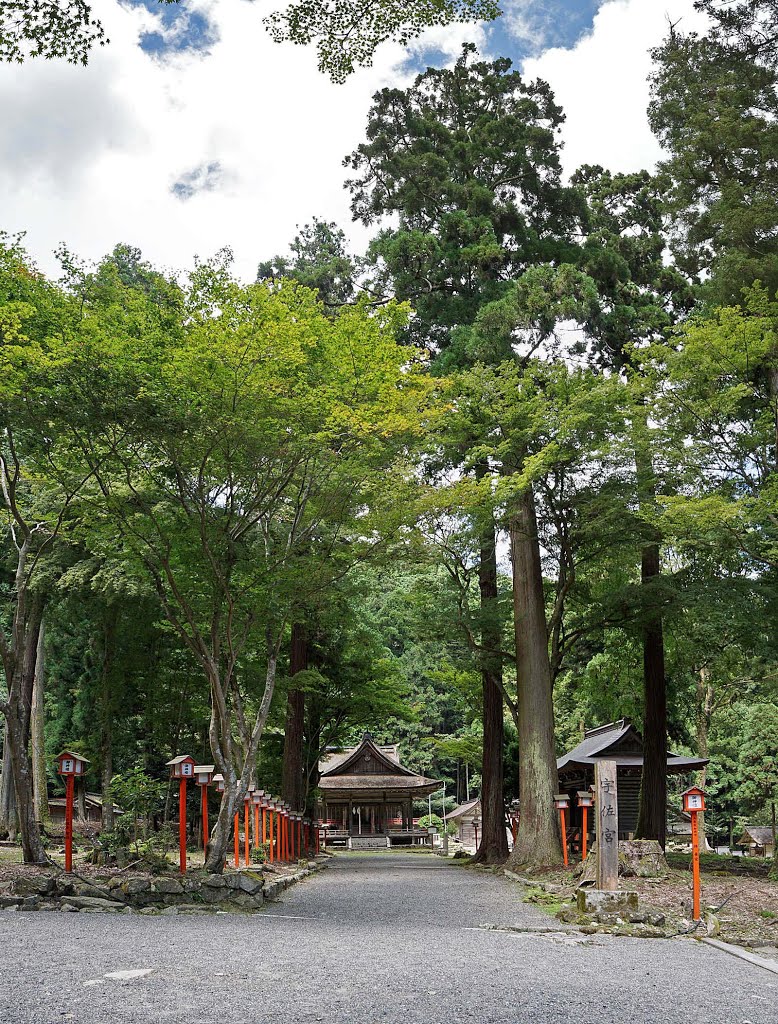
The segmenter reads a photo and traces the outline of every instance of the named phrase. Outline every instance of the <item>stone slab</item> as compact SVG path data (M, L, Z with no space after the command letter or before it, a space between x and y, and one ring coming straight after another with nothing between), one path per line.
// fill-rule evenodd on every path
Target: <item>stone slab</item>
M579 889L577 895L577 904L579 913L615 913L622 912L627 914L638 910L638 893L620 890Z

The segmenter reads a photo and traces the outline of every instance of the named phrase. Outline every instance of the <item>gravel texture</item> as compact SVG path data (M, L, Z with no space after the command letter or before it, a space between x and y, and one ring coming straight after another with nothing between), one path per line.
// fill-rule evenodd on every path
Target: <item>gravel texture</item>
M178 1024L305 1024L316 1021L384 1024L445 1022L542 1022L548 1024L778 1024L778 977L692 940L631 939L557 931L554 919L521 901L522 887L504 878L421 854L372 853L337 856L327 870L302 882L253 915L157 916L0 911L0 1023L5 1024L103 1024L174 1022Z

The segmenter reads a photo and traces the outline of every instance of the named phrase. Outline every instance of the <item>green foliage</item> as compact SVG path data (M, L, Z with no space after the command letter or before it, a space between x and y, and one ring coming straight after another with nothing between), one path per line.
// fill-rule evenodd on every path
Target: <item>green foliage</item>
M0 6L0 61L23 63L25 59L40 57L47 59L64 58L70 63L85 65L95 44L102 46L109 42L100 21L92 17L92 6L83 0L66 0L60 3L36 3L31 0L4 0Z
M458 831L457 823L445 821L445 825L443 818L438 815L433 813L432 815L427 814L418 819L417 825L421 829L427 829L432 826L437 830L437 834L441 835L445 832L449 835L455 835Z
M705 282L705 292L716 302L730 303L738 300L742 288L760 278L772 293L778 288L778 205L776 183L776 155L778 151L778 92L774 44L775 8L771 3L719 4L714 1L700 4L713 19L712 29L704 35L673 30L663 45L654 53L655 69L652 79L651 125L669 156L662 164L672 183L667 197L673 215L672 236L674 254L679 267L693 279Z
M111 782L112 790L116 801L126 814L130 815L135 822L140 817L149 818L154 811L159 809L167 787L165 783L160 782L147 774L141 766L137 767L123 775L114 776Z
M255 864L263 864L269 861L269 857L270 843L261 843L251 849L251 862Z
M326 308L337 308L353 300L356 292L356 262L348 253L346 235L336 224L314 218L313 223L304 225L290 245L291 257L277 256L273 259L260 264L257 273L257 281L287 278L295 280L306 287L316 291L319 299Z
M349 182L354 216L369 225L390 215L399 217L398 227L382 229L370 246L370 257L378 264L377 287L383 281L398 296L413 301L416 316L411 324L411 338L434 349L453 346L442 365L449 366L490 358L453 329L473 322L483 303L497 299L532 265L556 260L574 251L567 238L579 222L584 210L577 191L562 184L558 136L563 117L546 82L525 83L506 58L491 62L477 61L475 47L467 44L453 69L427 69L409 89L384 89L377 94L367 122L367 141L345 160L354 175ZM511 348L503 346L499 358L509 358Z
M744 725L742 747L740 753L740 784L738 788L738 797L746 811L760 813L766 823L769 804L778 801L778 762L776 758L778 747L778 707L774 704L763 704L750 708Z
M376 47L388 40L394 40L404 45L420 35L428 27L468 21L487 21L496 18L500 12L496 0L379 0L375 2L356 4L347 0L294 0L285 8L264 19L273 37L278 42L290 41L302 45L316 44L320 70L327 72L334 82L343 82L358 66L371 64Z

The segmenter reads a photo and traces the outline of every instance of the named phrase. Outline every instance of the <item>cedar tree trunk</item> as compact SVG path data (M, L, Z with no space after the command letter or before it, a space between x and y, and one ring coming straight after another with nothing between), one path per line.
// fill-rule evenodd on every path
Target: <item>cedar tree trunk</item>
M113 777L112 736L113 706L111 680L115 655L118 606L112 605L108 608L104 623L103 652L100 686L100 747L102 814L102 827L104 831L112 831L114 827L114 805L111 787L111 781Z
M513 584L515 641L516 645L519 743L520 822L516 844L509 861L513 865L525 864L541 866L556 864L561 860L560 836L553 799L558 786L555 752L552 686L541 562L533 491L529 486L518 499L518 506L510 520L510 532Z
M305 802L304 755L305 700L304 691L290 687L287 698L282 771L282 798L288 802L295 811L302 811ZM292 624L290 647L290 676L292 680L297 673L306 669L308 655L305 628L303 624L296 622Z
M501 630L498 608L498 586L495 529L494 522L490 521L480 537L479 581L481 621L481 667L483 706L483 745L481 799L482 829L479 847L474 858L475 862L494 864L505 862L508 855L503 792L503 756L504 734L502 683Z
M646 599L644 603L643 647L644 719L643 736L644 758L638 819L635 834L636 838L657 840L664 849L666 841L667 770L667 715L665 665L662 612L656 597L655 586L661 573L659 538L652 532L641 553L641 586ZM656 496L656 483L649 441L649 429L645 407L641 405L636 420L636 434L635 455L638 499L641 509L654 504Z

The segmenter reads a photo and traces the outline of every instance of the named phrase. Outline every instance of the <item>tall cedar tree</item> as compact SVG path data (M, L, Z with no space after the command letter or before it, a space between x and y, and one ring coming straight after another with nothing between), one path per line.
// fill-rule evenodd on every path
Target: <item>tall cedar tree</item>
M651 79L652 101L649 110L650 124L669 156L661 166L671 184L666 197L673 221L672 248L679 267L692 278L704 282L704 296L714 302L727 304L740 301L743 289L759 279L773 295L778 289L778 21L778 8L773 0L752 0L746 3L727 3L705 0L697 5L714 19L707 35L672 33L653 54L656 67Z
M692 302L691 291L679 271L665 265L663 258L666 242L665 180L644 171L630 174L612 174L598 167L585 166L572 179L586 197L588 210L587 238L582 250L583 268L595 280L600 298L585 326L595 362L606 369L629 377L635 393L630 442L634 457L638 515L636 526L640 545L641 599L637 612L642 631L645 758L637 833L640 837L658 839L664 846L666 813L667 710L663 615L666 590L661 573L660 532L647 522L653 517L658 491L665 484L658 476L644 382L637 353L648 343L657 340L676 323Z
M368 119L367 140L345 162L356 174L349 182L354 216L367 224L394 214L399 226L382 230L371 246L372 257L387 273L395 293L411 301L417 314L411 329L412 339L432 350L438 370L466 367L485 354L469 350L457 328L472 324L483 305L501 297L514 279L535 264L560 262L574 250L567 239L579 218L578 194L561 185L558 136L563 117L546 82L525 83L506 58L491 62L474 61L475 47L467 44L453 69L429 69L407 90L385 89L377 93ZM514 572L527 672L520 672L526 707L537 707L522 748L523 787L529 787L534 775L554 777L553 723L545 626L538 545L532 493L528 491L514 526ZM484 715L483 830L480 859L494 863L508 856L504 824L502 748L503 744L502 671L499 614L495 611L497 571L494 521L481 528L480 571L482 674ZM560 846L551 804L545 807L528 798L523 809L521 842L529 859L554 860ZM510 345L487 356L494 362L514 358ZM537 702L529 696L534 687L543 692Z

